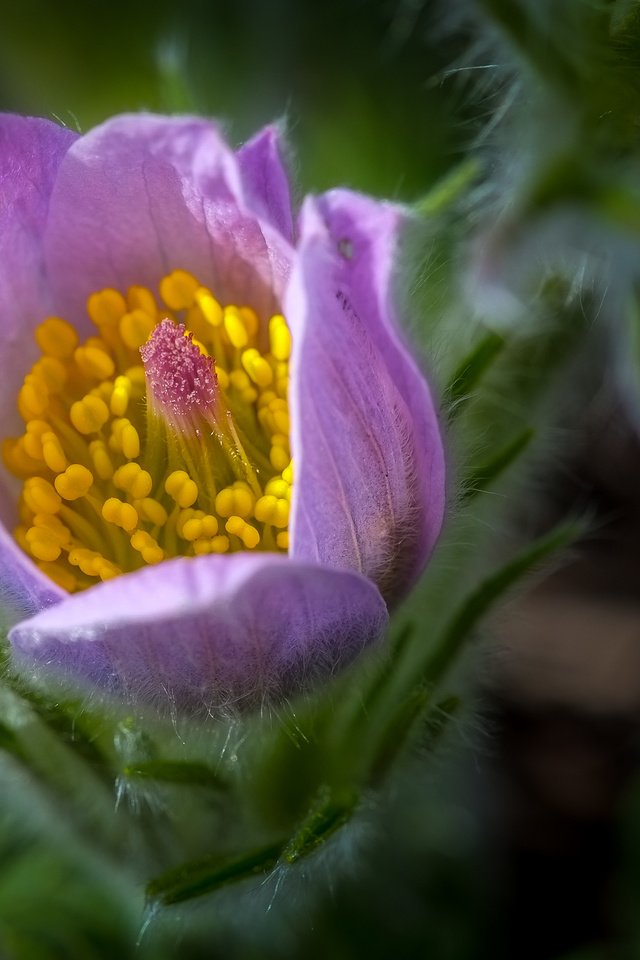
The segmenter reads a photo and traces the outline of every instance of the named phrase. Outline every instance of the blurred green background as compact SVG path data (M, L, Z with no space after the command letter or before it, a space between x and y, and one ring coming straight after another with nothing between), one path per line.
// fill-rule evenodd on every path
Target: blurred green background
M318 190L340 183L403 199L415 199L450 163L470 133L451 116L451 87L440 75L451 63L453 38L443 35L442 12L429 3L351 1L302 4L293 0L236 0L232 3L191 0L178 4L164 0L153 3L91 2L28 0L22 4L3 4L0 40L0 105L9 110L58 118L64 124L85 130L114 113L141 109L175 112L194 111L224 120L232 140L239 143L264 123L286 117L303 188Z

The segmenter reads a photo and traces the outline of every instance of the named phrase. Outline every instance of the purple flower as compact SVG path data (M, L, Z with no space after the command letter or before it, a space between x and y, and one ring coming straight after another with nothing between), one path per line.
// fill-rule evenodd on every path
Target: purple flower
M430 391L396 328L392 278L406 211L342 189L305 199L295 226L276 129L267 128L234 154L210 122L138 115L117 117L82 137L40 118L0 117L0 337L3 365L0 435L6 439L0 525L0 586L14 658L23 670L45 666L127 697L210 707L248 703L298 690L343 666L384 633L389 607L405 595L424 567L440 531L444 506L444 452Z

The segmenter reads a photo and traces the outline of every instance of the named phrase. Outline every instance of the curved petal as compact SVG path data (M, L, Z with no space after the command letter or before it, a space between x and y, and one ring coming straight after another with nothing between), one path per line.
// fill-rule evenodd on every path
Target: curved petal
M52 197L50 216L45 241L48 266L60 313L77 325L87 324L83 308L90 292L110 285L122 290L135 283L155 288L161 277L175 268L187 269L212 287L219 298L231 302L240 298L260 311L273 309L274 297L283 286L290 259L286 244L268 224L263 227L243 203L243 186L236 158L211 123L195 118L168 118L142 114L117 117L98 127L76 142L62 164Z
M440 532L445 505L443 445L429 388L398 336L394 314L391 275L397 253L398 234L406 217L399 208L344 191L337 191L316 199L308 199L303 207L298 255L285 305L293 328L294 350L292 361L292 443L296 467L292 528L292 556L357 570L376 582L387 600L395 601L407 591L422 570Z
M9 636L18 665L44 664L72 677L88 680L104 689L136 699L208 709L258 703L265 698L301 689L353 659L363 648L379 638L388 620L385 606L375 586L356 574L294 563L284 556L241 554L229 556L208 556L195 559L180 558L112 580L76 595L13 628Z
M259 218L272 224L289 242L293 244L293 221L289 180L282 161L283 152L279 130L276 126L267 126L236 152L244 189L246 202Z
M47 120L0 114L0 349L2 353L2 376L0 380L0 437L5 437L20 430L16 406L16 397L24 375L35 358L37 351L31 332L52 308L44 262L42 236L48 215L50 196L61 161L76 137L73 132Z
M40 572L32 561L25 555L5 529L0 524L0 621L5 627L37 613L41 610L65 598L69 595Z

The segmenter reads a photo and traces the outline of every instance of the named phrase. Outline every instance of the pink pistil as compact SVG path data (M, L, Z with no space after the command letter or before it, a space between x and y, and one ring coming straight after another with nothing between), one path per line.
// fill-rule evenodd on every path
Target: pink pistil
M175 423L185 425L193 422L194 415L200 414L204 417L210 412L218 397L218 387L213 360L203 355L192 341L193 333L185 334L185 326L164 318L154 329L148 341L139 349L143 361L150 402L156 413L163 415Z

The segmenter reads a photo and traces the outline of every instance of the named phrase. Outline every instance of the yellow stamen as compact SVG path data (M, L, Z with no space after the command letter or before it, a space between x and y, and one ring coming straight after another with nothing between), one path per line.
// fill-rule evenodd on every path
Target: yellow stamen
M72 501L84 496L89 490L93 483L93 475L87 468L80 464L71 464L64 472L57 476L54 482L56 491L66 500Z
M25 423L23 435L2 441L3 464L22 481L15 540L47 576L65 590L73 591L171 557L227 553L236 550L289 550L288 527L293 475L289 438L288 380L292 338L283 315L261 316L246 303L224 304L192 274L177 268L159 282L159 300L147 287L133 286L122 292L109 288L94 292L87 300L87 312L97 332L80 343L75 329L61 317L47 317L34 331L41 354L25 376L16 401ZM139 350L153 337L158 323L182 323L207 365L197 368L212 378L206 408L195 405L192 416L177 431L176 422L150 403L145 359L142 364ZM167 367L169 384L175 373Z

